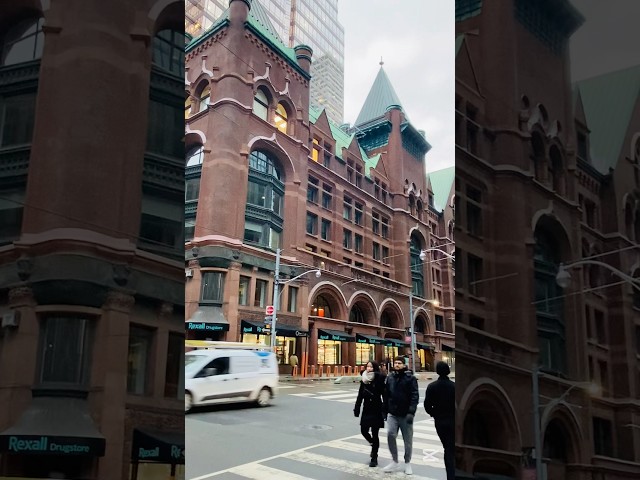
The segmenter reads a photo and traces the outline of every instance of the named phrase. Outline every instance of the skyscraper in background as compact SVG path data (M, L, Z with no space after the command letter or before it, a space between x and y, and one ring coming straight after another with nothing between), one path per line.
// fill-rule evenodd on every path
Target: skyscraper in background
M290 47L301 44L310 45L313 50L312 78L310 95L312 106L326 109L329 119L339 124L343 122L344 98L344 29L338 20L338 0L259 0L262 6L277 33L284 43ZM215 20L228 8L229 0L187 0L185 4L185 31L194 38L199 36L209 29ZM258 0L251 0L255 4Z

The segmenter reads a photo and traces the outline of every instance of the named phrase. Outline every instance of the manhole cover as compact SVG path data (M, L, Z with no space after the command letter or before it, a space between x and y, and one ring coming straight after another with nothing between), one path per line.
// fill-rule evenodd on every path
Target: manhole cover
M302 429L317 430L328 430L333 428L332 426L328 425L320 425L312 424L310 425L304 425L300 428Z

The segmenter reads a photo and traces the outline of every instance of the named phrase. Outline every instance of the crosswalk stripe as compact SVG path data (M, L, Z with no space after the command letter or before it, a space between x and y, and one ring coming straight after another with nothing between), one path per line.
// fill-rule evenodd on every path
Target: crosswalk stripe
M248 464L242 466L230 469L229 472L249 479L260 480L308 480L308 477L301 476L294 473L287 472L283 470L273 468L259 464Z
M333 400L349 398L355 403L357 396L352 393L339 393L341 394L325 395L321 397L313 397L322 400Z
M358 465L353 462L306 451L302 451L286 456L286 458L331 469L365 478L382 478L375 474L379 473L383 475L382 471L378 471L372 472L372 469L366 465ZM432 478L417 475L413 475L412 478L418 480L436 480Z
M437 452L442 450L441 444L430 444L418 442L414 442L412 446L413 450L413 456L412 463L419 465L428 465L437 468L444 468L444 465L434 464L434 462L426 462L422 461L422 456L423 449L430 452L435 451ZM371 446L364 443L356 443L343 440L336 440L326 444L327 447L336 448L340 450L345 450L365 455L371 454ZM381 442L378 454L379 458L387 460L392 460L385 441L381 436L380 440ZM398 440L397 445L400 456L402 456L404 451L404 443Z
M297 393L293 394L288 394L292 396L305 397L312 397L316 394L312 393Z
M354 391L346 390L331 390L329 391L317 392L318 395L326 395L340 393L350 393Z
M290 385L279 385L278 388L281 389L287 389L296 388L296 386Z

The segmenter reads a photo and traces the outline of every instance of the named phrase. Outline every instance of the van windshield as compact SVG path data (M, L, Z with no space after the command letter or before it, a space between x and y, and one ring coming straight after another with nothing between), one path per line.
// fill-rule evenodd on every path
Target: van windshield
M204 355L199 355L195 354L197 355L185 355L185 372L188 373L195 369L197 369L199 364L206 356Z

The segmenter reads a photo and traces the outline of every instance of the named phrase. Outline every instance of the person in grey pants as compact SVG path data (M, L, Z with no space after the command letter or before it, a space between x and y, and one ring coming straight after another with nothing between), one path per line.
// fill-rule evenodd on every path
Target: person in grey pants
M404 357L395 357L393 365L394 370L387 378L383 398L383 412L387 418L387 438L389 448L393 461L382 470L386 472L396 472L404 469L405 474L409 475L413 474L411 465L413 429L413 422L419 399L418 382L412 371L407 368ZM396 439L398 434L398 430L402 431L402 436L405 448L404 455L404 468L398 463L398 452Z

